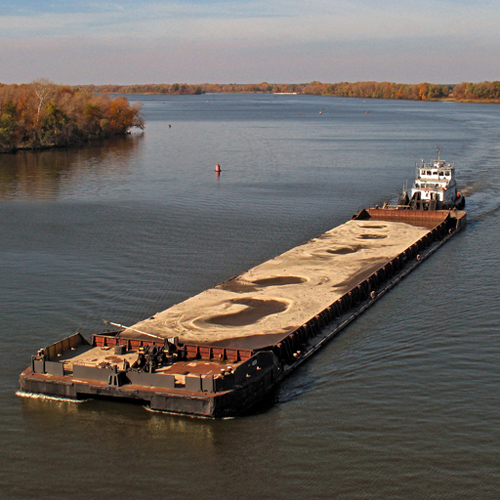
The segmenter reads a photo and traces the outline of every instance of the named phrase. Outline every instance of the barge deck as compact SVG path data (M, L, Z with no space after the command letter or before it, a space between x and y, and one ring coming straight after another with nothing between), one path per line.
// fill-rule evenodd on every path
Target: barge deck
M436 250L466 225L466 212L459 210L409 210L388 207L363 210L347 222L268 261L134 325L95 335L89 342L79 333L38 351L30 365L20 376L21 395L31 393L74 399L102 397L141 402L154 410L208 417L228 417L244 414L256 406L273 391L282 380L388 291Z

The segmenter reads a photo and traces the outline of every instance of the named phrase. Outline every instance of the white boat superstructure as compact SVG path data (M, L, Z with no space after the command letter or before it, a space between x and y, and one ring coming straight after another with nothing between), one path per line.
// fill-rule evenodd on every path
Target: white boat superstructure
M399 202L400 205L408 205L414 209L434 210L439 209L463 209L465 205L465 198L457 189L454 164L441 159L440 156L441 149L437 147L437 159L427 163L422 159L421 163L416 165L416 176L415 180L409 197L407 192L405 192Z

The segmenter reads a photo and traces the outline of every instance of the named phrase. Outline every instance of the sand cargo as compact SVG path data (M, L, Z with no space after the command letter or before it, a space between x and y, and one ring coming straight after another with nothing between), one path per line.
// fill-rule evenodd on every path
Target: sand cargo
M272 394L281 381L465 226L466 212L458 209L440 210L412 209L406 205L363 210L345 223L268 261L134 325L126 327L119 325L111 331L93 335L90 341L77 333L42 349L32 356L30 366L20 374L20 395L44 395L48 397L73 399L108 398L141 403L153 410L207 417L232 417L252 411Z

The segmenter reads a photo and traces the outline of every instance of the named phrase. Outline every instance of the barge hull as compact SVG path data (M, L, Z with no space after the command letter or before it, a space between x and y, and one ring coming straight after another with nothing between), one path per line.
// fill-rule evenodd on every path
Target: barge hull
M105 398L141 402L153 410L172 413L216 418L238 416L249 412L273 393L280 382L384 295L466 225L466 213L462 211L421 211L374 208L362 211L352 218L357 221L394 222L425 228L421 237L387 262L356 272L360 279L353 278L340 297L332 296L332 300L310 317L281 334L232 342L193 342L175 340L175 345L158 335L121 330L94 335L90 343L78 333L41 350L32 359L31 366L20 375L21 396L31 393L70 399ZM167 362L155 365L129 366L140 352L155 353L168 347ZM175 350L172 362L170 348ZM266 338L274 340L266 344Z

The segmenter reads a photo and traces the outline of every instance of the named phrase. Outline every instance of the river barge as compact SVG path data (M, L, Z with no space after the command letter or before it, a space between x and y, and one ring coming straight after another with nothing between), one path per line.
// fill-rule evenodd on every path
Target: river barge
M113 330L93 335L90 341L78 333L39 350L31 359L30 366L21 373L19 395L82 400L93 398L106 398L140 403L152 410L203 417L223 418L241 415L253 410L272 394L280 382L384 295L467 224L463 196L457 192L453 166L440 159L438 149L438 160L419 166L411 197L403 195L396 205L364 209L343 224L262 264L131 326L111 323ZM433 186L427 186L429 178L433 179Z
M349 221L285 253L130 327L118 326L111 331L93 335L90 341L77 333L42 349L32 356L30 366L20 374L20 396L43 395L53 398L85 399L104 398L140 402L152 410L206 417L231 417L247 413L271 395L281 381L465 226L467 213L462 210L418 210L400 206L364 209Z

